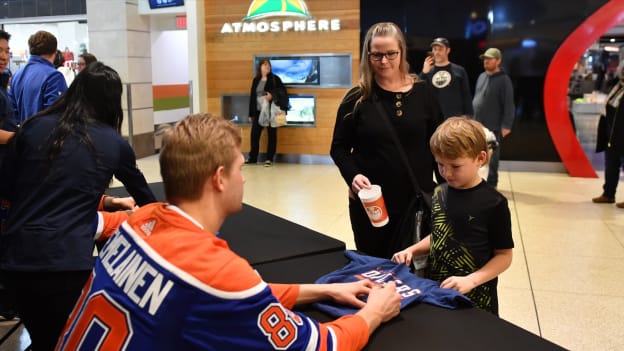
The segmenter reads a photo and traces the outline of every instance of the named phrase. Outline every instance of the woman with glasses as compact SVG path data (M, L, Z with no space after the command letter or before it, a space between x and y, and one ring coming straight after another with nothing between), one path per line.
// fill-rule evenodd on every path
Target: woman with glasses
M86 68L86 66L92 63L97 61L97 59L95 55L88 53L84 53L80 55L79 54L78 60L76 66L76 72L79 73Z
M409 207L416 197L416 191L407 168L393 139L397 138L420 188L424 193L432 194L435 184L433 180L434 160L429 148L429 139L442 119L442 114L436 98L426 83L410 73L406 55L406 43L403 34L395 24L386 22L373 25L367 32L362 49L359 84L346 94L338 109L330 153L349 188L349 205L350 219L357 249L373 256L388 258L395 252L413 243L414 223L414 210ZM358 192L363 189L370 189L372 184L380 185L390 221L382 227L373 227L358 197Z

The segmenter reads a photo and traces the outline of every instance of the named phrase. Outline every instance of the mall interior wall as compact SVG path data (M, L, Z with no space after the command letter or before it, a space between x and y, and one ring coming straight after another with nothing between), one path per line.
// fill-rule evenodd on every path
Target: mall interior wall
M249 94L254 72L254 56L263 55L291 55L337 53L351 55L352 85L357 82L359 61L360 33L359 0L346 0L342 1L320 0L306 2L310 14L317 19L340 19L340 30L332 31L300 31L252 33L221 33L224 24L239 22L244 18L252 2L248 0L206 0L204 4L205 8L205 31L206 75L207 85L205 98L208 111L220 115L222 110L221 99L223 94ZM338 106L348 88L302 88L288 87L289 94L316 94L316 124L312 127L284 127L278 131L277 154L297 154L328 155ZM243 125L243 151L249 151L250 125ZM261 140L261 152L265 151L266 139L266 131Z

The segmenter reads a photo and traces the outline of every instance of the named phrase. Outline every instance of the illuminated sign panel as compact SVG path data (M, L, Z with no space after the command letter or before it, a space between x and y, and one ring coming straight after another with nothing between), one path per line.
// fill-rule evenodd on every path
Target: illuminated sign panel
M310 14L304 1L300 0L253 0L246 15L241 22L224 23L221 30L221 34L240 33L292 32L336 31L340 30L340 19L322 19L316 20ZM265 20L277 17L284 19L282 20Z

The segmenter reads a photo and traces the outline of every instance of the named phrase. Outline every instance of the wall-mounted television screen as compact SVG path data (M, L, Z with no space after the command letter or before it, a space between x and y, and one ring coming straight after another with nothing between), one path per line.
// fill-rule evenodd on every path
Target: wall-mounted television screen
M290 109L288 110L286 115L287 125L310 126L315 125L316 103L316 99L315 95L305 95L289 94L289 99Z
M184 5L184 0L149 0L149 5L151 9L156 9L169 7L182 6Z
M273 73L280 77L280 78L285 85L319 85L320 81L319 76L320 60L318 56L269 56ZM254 71L258 63L263 57L257 56L254 61Z
M289 102L290 108L287 113L287 126L315 126L316 104L316 99L315 95L309 95L289 94ZM240 125L245 125L249 124L248 118L249 110L249 94L224 94L221 101L222 107L222 117Z

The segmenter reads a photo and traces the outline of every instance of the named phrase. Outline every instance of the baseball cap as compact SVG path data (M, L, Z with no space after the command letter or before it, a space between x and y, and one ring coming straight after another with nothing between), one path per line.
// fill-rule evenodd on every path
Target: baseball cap
M486 50L485 53L480 55L479 57L480 59L487 58L493 58L500 59L501 57L501 53L499 49L495 48L490 48Z
M430 45L432 47L436 45L440 45L449 48L450 46L448 39L441 37L437 37L439 38L435 38Z

